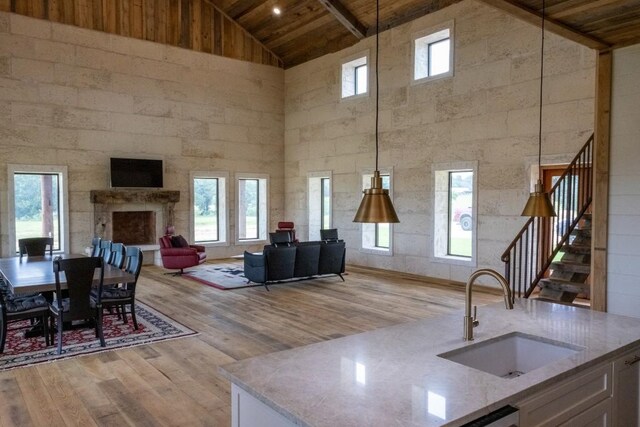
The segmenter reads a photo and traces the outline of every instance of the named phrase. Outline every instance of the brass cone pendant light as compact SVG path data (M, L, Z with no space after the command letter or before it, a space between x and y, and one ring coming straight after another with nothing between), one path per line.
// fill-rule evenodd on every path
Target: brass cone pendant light
M544 191L544 186L541 179L542 174L541 161L542 139L542 112L543 90L544 56L545 22L545 0L543 0L542 7L542 17L541 58L540 85L539 116L539 131L538 158L539 178L534 188L534 192L530 193L530 196L521 215L532 217L552 217L557 216L551 201L549 193Z
M364 223L400 223L390 198L388 189L382 189L382 180L378 168L379 146L378 134L379 122L379 89L378 72L379 50L379 0L376 0L376 61L375 66L376 88L375 121L375 139L376 145L375 170L374 175L371 179L371 188L363 190L364 195L353 222Z

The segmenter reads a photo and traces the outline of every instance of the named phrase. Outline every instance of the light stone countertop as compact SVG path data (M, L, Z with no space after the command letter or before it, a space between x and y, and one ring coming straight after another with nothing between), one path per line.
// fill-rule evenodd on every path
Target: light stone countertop
M640 343L640 319L595 312L589 310L526 299L516 300L513 310L506 310L503 303L478 307L479 326L474 329L475 341L462 341L463 313L425 319L244 360L220 368L221 373L232 382L298 425L318 427L383 426L421 426L460 425L507 405L512 404L569 376L584 371L608 358L624 353ZM516 331L586 348L575 355L546 365L513 379L505 379L438 357L442 353Z

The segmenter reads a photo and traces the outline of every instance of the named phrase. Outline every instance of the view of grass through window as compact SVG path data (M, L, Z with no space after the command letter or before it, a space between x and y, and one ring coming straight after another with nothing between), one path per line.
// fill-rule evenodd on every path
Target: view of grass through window
M218 178L194 178L193 184L194 188L194 237L196 242L214 242L220 240L219 233L219 201L218 197L219 191L219 182Z
M18 240L23 238L38 237L54 237L54 250L60 250L60 197L59 190L60 186L58 174L35 173L14 173L14 199L16 242L16 253L18 249Z
M259 179L239 179L238 183L239 187L239 240L259 239L259 232L258 227L259 219L258 215L259 211Z
M380 223L376 225L375 247L388 248L390 247L390 224L386 223ZM382 181L382 187L388 190L390 187L390 175L381 175Z
M331 222L331 197L330 178L321 178L321 229L326 229L330 228Z
M453 171L449 172L449 219L448 242L448 254L455 256L472 257L473 210L472 198L473 186L473 171L467 170L461 171Z

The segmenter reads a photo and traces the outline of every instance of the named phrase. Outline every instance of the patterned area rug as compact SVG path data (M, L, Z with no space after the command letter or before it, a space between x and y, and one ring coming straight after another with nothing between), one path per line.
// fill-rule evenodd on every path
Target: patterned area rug
M224 290L235 289L263 285L252 282L248 284L244 272L242 265L232 264L222 264L210 265L204 264L186 272L182 277L190 279L212 287Z
M136 312L139 329L135 331L129 314L127 325L115 315L104 316L103 330L107 347L101 347L99 341L95 336L95 328L87 328L65 331L63 335L63 351L61 355L56 354L57 342L46 348L44 337L24 339L25 329L17 329L18 326L28 326L29 321L10 323L4 353L0 355L0 371L29 365L57 360L76 356L166 340L195 335L194 331L140 302L136 302Z

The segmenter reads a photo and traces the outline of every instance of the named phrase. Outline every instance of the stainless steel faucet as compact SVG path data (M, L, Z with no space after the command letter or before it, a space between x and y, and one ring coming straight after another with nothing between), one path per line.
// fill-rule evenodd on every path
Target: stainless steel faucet
M503 291L505 304L506 309L513 309L512 294L507 282L503 276L494 270L490 269L479 269L471 274L466 284L465 306L464 329L463 340L473 340L473 328L479 325L479 321L477 319L477 307L473 305L473 316L471 316L472 296L472 287L476 279L484 275L488 275L495 278L501 286Z

